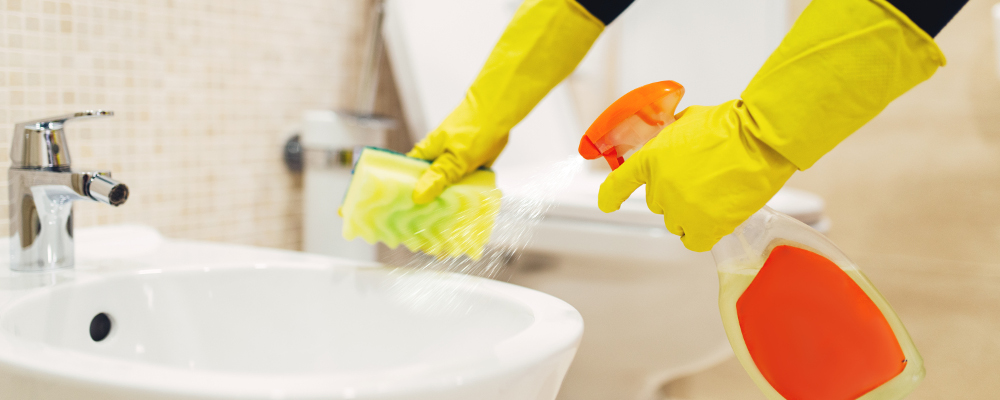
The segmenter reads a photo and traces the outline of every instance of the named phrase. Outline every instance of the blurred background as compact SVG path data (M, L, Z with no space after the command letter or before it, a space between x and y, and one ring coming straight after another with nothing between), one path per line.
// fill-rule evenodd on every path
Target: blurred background
M167 236L303 250L303 176L286 168L282 151L288 137L301 130L305 110L371 111L400 121L386 129L385 147L405 152L414 142L392 71L392 57L370 63L374 0L167 0L93 1L1 0L0 11L0 125L83 109L114 109L117 117L74 126L70 132L76 165L111 169L133 189L129 204L118 209L81 202L75 215L78 226L133 223L152 225ZM911 399L992 399L999 391L1000 333L1000 82L990 0L972 0L936 39L949 61L933 78L892 103L883 113L807 171L796 174L788 185L821 195L832 227L828 234L860 266L895 307L924 357L928 376ZM599 312L580 302L601 302L592 286L543 283L540 277L568 268L575 260L534 252L518 260L512 281L551 292L577 306L588 322L585 341L601 337L577 357L594 371L621 351L651 352L622 335L627 326L592 324L587 314L635 314L632 322L658 319L641 297ZM734 358L725 355L660 380L650 395L662 399L763 399ZM586 126L631 83L616 74L614 41L598 47L568 84L579 125ZM573 366L561 399L615 398L615 383L602 384L607 393L585 383L593 377ZM600 286L649 280L643 275L617 274L613 259L607 259L603 268L576 272ZM693 254L691 261L642 261L651 275L665 268L700 268L707 280L715 277L711 261ZM710 44L727 38L662 37L662 46L703 46L707 59L726 60ZM791 0L769 14L785 21L764 34L779 37L809 1ZM677 4L678 0L641 0L604 34L610 39L630 35L620 25L648 3ZM626 372L610 378L630 387L649 385L650 377ZM8 154L11 129L0 129L0 153ZM675 72L701 68L691 60L678 59ZM378 78L378 86L365 85L366 68ZM719 60L708 67L725 72L726 64ZM6 214L0 214L0 232L7 232ZM358 101L371 89L370 105ZM682 105L700 100L693 94Z

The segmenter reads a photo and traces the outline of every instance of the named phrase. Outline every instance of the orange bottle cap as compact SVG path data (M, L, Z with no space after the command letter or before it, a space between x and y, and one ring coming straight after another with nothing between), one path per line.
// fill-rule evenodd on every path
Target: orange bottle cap
M619 154L615 146L619 144L607 137L613 130L632 116L638 116L646 125L657 126L672 122L674 110L684 93L684 87L676 82L667 80L653 83L632 90L611 104L591 125L581 139L578 153L586 159L596 159L603 156L614 170L624 162L623 154ZM664 98L671 95L675 95L676 101L664 108L661 104ZM669 116L669 121L665 120L664 115Z

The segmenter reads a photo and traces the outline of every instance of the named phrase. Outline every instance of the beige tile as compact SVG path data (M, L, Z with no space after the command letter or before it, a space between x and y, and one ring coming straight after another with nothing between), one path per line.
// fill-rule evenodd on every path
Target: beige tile
M355 79L359 50L351 39L361 34L362 15L371 0L237 1L124 2L104 0L6 0L0 8L0 122L5 124L85 109L115 109L116 118L71 125L68 129L75 166L113 169L115 176L131 186L133 199L118 209L91 204L77 205L77 226L122 222L150 224L173 236L293 248L300 247L301 185L284 169L279 148L305 109L343 109L354 96L344 89ZM0 129L4 149L10 140L7 130Z

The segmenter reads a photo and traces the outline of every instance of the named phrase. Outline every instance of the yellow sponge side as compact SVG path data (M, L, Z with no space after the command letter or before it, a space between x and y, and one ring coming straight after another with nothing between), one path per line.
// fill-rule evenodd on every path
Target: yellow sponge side
M435 200L428 204L418 205L413 202L412 195L417 180L430 165L427 161L376 148L365 148L362 152L340 211L343 220L343 235L348 241L360 237L369 243L382 242L392 248L402 244L412 251L419 251L440 257L457 257L464 254L479 260L493 229L495 217L499 210L501 193L496 187L494 172L487 170L478 170L448 188Z

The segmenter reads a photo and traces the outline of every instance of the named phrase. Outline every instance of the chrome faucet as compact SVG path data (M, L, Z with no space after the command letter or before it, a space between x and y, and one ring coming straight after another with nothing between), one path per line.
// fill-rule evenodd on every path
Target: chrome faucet
M129 191L126 185L111 179L111 173L106 171L71 170L70 156L63 125L72 120L113 116L113 112L96 110L82 112L20 123L16 124L11 149L11 164L8 174L8 184L10 220L10 269L18 271L37 271L73 267L74 261L72 201L86 199L119 206L127 200Z

